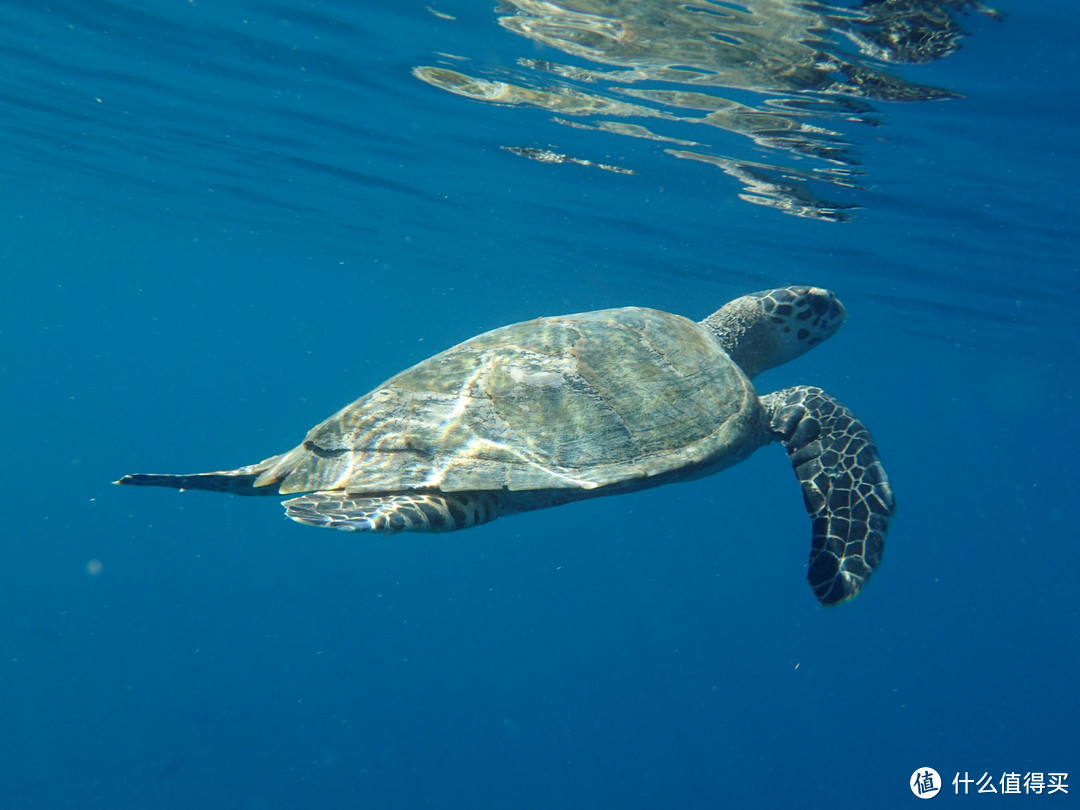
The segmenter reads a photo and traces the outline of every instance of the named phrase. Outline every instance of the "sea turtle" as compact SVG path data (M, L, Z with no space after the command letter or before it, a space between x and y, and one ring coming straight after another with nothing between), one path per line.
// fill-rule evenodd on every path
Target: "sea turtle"
M784 444L801 486L813 529L808 581L820 602L832 605L855 595L879 563L894 499L871 434L848 409L819 388L798 386L759 397L750 380L758 373L795 358L835 333L847 313L832 291L796 286L749 294L733 301L700 322L653 309L630 307L536 319L483 333L401 372L312 429L296 449L239 469L187 475L128 474L118 484L211 490L242 494L303 494L284 502L288 517L305 524L354 531L448 531L469 528L510 514L706 476L742 461L762 445L777 440Z

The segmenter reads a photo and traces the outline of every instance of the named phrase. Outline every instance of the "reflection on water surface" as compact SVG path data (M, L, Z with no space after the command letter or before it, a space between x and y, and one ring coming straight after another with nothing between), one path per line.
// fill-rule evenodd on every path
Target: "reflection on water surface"
M855 125L878 125L872 101L931 101L957 97L954 91L907 82L897 74L897 65L931 62L959 48L962 12L996 13L974 0L878 0L853 7L788 0L746 0L742 2L651 0L517 0L501 4L496 12L501 27L547 47L545 59L520 57L513 68L486 67L460 57L440 56L440 65L414 67L414 76L432 85L474 100L549 110L560 124L657 141L669 156L713 165L742 183L741 199L801 216L838 221L848 218L861 175L848 132ZM630 173L634 167L615 167L529 146L512 145L511 152L546 162L573 162Z

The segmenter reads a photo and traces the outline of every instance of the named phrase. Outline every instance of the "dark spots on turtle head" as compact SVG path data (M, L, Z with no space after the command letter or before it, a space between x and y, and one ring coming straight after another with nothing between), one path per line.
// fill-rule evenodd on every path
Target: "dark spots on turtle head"
M785 303L776 306L775 310L777 314L785 318L787 318L791 316L793 312L793 307L789 304Z
M810 330L802 328L798 331L797 336L798 340L803 341L807 340L810 335Z
M822 295L808 296L805 300L817 315L823 315L830 311L833 307L834 297L830 294L828 295Z
M780 333L785 334L789 334L792 328L791 319L788 317L782 317L778 315L770 315L769 319Z

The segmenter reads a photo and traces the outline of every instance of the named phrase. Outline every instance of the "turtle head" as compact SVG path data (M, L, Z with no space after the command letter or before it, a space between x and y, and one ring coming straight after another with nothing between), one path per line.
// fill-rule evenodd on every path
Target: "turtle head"
M833 335L847 316L846 310L832 291L814 287L792 286L747 295L734 300L702 321L718 340L729 355L750 379L768 369L795 359Z

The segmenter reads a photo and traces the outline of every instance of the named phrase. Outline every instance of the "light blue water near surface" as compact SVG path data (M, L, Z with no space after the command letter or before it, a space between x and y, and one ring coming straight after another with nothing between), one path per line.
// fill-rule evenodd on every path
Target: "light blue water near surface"
M561 127L543 110L480 104L418 82L409 71L447 52L494 66L553 55L499 27L491 3L425 3L6 2L0 12L1 169L0 310L5 565L0 570L0 808L419 808L674 808L910 805L909 774L924 765L943 773L1069 772L1068 795L955 796L948 784L937 803L1073 806L1080 791L1076 498L1078 327L1076 43L1080 13L1072 3L1002 4L1005 20L963 14L964 48L940 61L895 72L965 96L946 102L873 103L882 126L847 128L865 173L852 222L818 222L741 201L735 180L707 165L669 159L655 142ZM112 488L108 482L127 472L189 472L248 464L297 444L307 428L396 371L480 331L535 316L638 303L701 318L736 295L792 282L835 288L852 316L834 339L797 362L761 376L760 389L815 383L844 399L874 431L900 503L881 569L854 603L822 610L803 581L809 529L787 459L776 445L712 479L520 516L457 535L370 537L308 529L285 520L275 500ZM637 173L530 161L499 148L504 145L554 150ZM765 161L766 151L732 137L731 150Z

